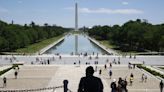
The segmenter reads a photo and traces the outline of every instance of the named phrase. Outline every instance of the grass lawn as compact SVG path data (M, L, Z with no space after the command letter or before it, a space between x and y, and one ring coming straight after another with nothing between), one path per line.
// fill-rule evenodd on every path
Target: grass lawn
M159 67L159 68L164 70L164 67Z
M17 53L35 53L43 48L56 41L63 37L63 35L59 36L48 39L42 41L28 46L25 48L21 48L16 50Z
M101 40L103 41L98 41L98 42L106 47L114 50L115 46L116 48L116 46L110 44L109 41L105 40ZM125 53L120 50L115 50L118 54L122 54Z
M117 47L115 45L111 45L109 41L105 40L100 41L96 40L101 44L105 46L105 47L113 49ZM138 52L135 51L123 52L120 50L114 50L119 54L123 54L127 53L130 54L134 54Z
M105 40L101 40L103 41L98 41L99 43L104 45L105 47L110 48L114 48L116 46L109 44L109 41Z

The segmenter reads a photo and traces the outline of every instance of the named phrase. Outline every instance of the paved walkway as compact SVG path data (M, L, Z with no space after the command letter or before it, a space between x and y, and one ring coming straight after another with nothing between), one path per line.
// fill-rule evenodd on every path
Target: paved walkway
M11 70L10 73L5 74L4 76L8 77L7 78L7 85L4 89L3 86L3 80L2 80L3 78L0 79L1 83L0 81L0 86L3 90L8 89L16 90L17 89L31 89L42 88L46 86L47 86L51 79L51 78L57 70L58 67L50 66L39 66L33 65L35 66L21 66L19 70ZM15 79L14 72L17 71L18 71L18 77L19 78Z
M0 80L0 90L9 89L30 89L41 88L50 87L59 86L63 85L63 80L67 79L69 81L68 88L73 92L77 92L78 85L81 77L84 76L85 76L85 70L87 66L85 65L78 66L72 65L30 65L21 66L18 74L18 79L15 79L14 76L14 71L16 70L13 70L9 73L4 76L6 76L8 80L7 83L7 87L5 88L2 87L2 77ZM132 72L134 75L134 82L133 86L129 86L127 87L129 91L130 92L159 92L159 80L153 76L149 76L149 75L145 73L148 77L148 78L147 82L142 83L141 80L141 76L143 73L142 71L138 69L139 68L129 70L127 67L127 65L113 65L112 69L113 73L112 79L109 79L108 73L109 69L104 69L103 65L99 65L97 70L102 69L102 75L99 75L98 72L95 72L94 75L100 77L102 80L104 87L104 92L110 92L110 84L113 78L117 79L120 77L124 78L127 77L127 81L129 81L129 77ZM55 92L63 92L63 88L58 88L60 89L55 90ZM44 92L52 92L52 90L48 90L46 91L41 91ZM94 64L93 67L95 67Z

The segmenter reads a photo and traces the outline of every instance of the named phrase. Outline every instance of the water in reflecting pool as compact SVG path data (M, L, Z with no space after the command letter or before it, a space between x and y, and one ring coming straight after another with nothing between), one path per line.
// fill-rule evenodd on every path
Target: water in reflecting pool
M57 53L64 54L69 54L73 52L74 54L75 52L75 35L69 35L65 36L65 37L64 41L63 41L56 45L51 48L44 53L46 54L53 54ZM86 53L91 54L94 52L94 53L98 53L105 54L106 52L96 45L89 40L87 36L83 35L77 35L78 37L78 48L77 52L80 53L84 53L88 52Z

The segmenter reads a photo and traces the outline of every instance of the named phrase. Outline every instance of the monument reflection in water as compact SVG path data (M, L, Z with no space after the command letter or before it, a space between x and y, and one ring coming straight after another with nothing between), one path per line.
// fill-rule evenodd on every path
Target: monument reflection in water
M54 54L58 53L63 54L71 54L73 52L75 55L75 48L76 50L75 45L75 35L69 35L65 36L65 37L64 41L63 41L56 45L51 48L44 53L45 54ZM95 55L97 53L102 54L106 54L106 52L96 45L90 41L87 37L87 36L82 35L78 35L78 41L77 46L78 44L77 52L80 54L81 53L85 54L83 53L93 54L94 51Z

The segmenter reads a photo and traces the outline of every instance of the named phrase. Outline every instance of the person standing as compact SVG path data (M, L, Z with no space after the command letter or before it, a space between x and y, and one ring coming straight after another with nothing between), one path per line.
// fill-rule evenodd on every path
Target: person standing
M132 78L134 78L134 76L132 72L130 76Z
M99 67L95 66L95 72L97 72L97 68Z
M144 82L145 76L143 73L141 78L142 84Z
M60 54L59 59L63 59L62 58Z
M110 68L112 68L112 63L110 61Z
M7 83L7 78L5 76L3 79L3 87L6 87Z
M164 84L162 80L161 81L159 86L160 88L160 92L164 92L163 91Z
M131 69L131 63L128 63L128 69Z
M123 81L121 77L119 77L117 89L118 92L122 92L122 81Z
M145 75L145 84L147 81L147 75Z
M81 63L81 62L79 59L79 67Z
M104 67L106 70L107 67L105 63Z
M50 64L50 60L48 58L47 62L48 66Z
M18 72L16 70L14 74L15 75L15 79L17 79Z
M134 70L136 65L134 64L133 64L133 68Z
M94 72L94 70L92 66L90 66L86 68L86 76L81 78L79 85L78 90L77 92L103 92L103 85L101 79L97 77L93 76Z
M100 76L102 72L102 71L100 68L99 73Z
M111 79L113 72L112 74L112 69L111 71L110 69L109 74L110 79Z
M116 83L116 79L113 79L113 81L110 86L111 86L111 92L116 92L117 90Z
M127 79L123 80L121 84L122 84L122 91L124 92L128 92L127 85L127 81L125 80Z

